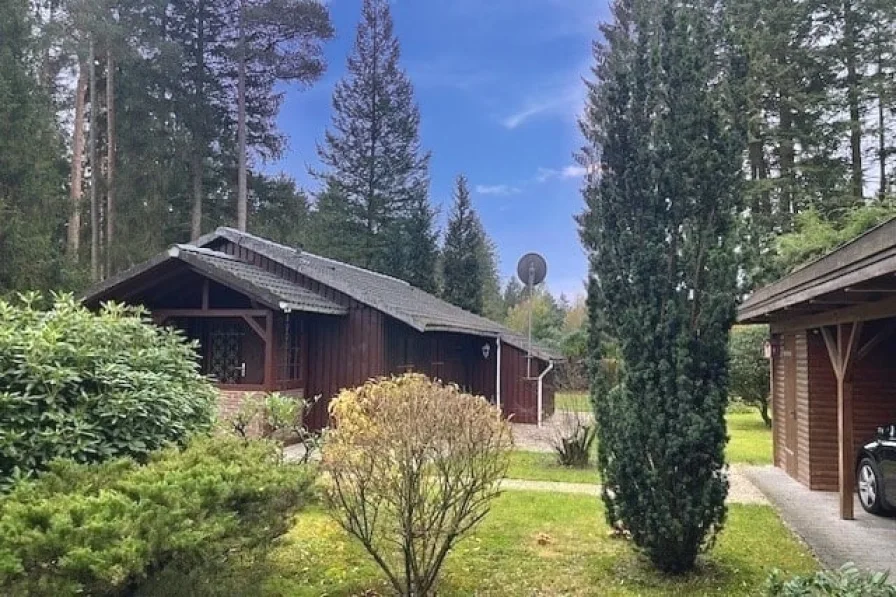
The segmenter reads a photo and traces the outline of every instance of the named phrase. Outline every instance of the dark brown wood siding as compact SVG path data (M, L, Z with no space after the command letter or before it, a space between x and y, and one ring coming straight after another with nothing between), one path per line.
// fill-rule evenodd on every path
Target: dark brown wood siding
M381 312L356 301L343 293L300 274L246 248L222 239L214 248L265 269L283 278L294 282L349 309L347 316L308 315L306 328L308 353L306 364L305 396L311 398L319 397L309 417L309 425L319 429L327 424L329 402L340 390L362 384L369 379L386 374L384 328L386 316Z
M785 453L786 439L786 426L781 423L785 420L784 391L786 379L786 369L780 348L783 343L782 336L777 334L772 337L773 344L776 348L772 358L772 403L773 435L774 465L779 468L786 469Z
M537 359L532 360L531 371L527 371L527 356L525 351L505 343L502 347L502 363L501 386L502 409L506 417L512 416L512 421L523 423L537 423L537 382L535 378L548 367L548 363ZM550 371L543 380L543 413L545 417L553 415L555 394L554 379L554 372Z
M809 456L810 434L809 414L810 410L808 375L808 355L807 336L804 332L795 334L795 365L794 369L796 378L794 385L796 401L796 431L797 435L796 444L797 474L798 479L806 485L810 482L810 467Z
M896 423L896 367L896 335L890 335L886 340L876 347L863 359L857 363L853 381L853 432L855 447L860 447L875 437L877 427ZM887 324L887 319L866 323L863 335L863 343L871 338Z
M809 482L799 479L813 489L835 491L838 487L838 434L837 411L837 382L823 338L818 330L812 330L807 333L809 354L808 367L810 402L808 417L810 440L805 456L809 460L810 476Z
M823 338L818 329L796 333L796 360L795 377L797 402L797 480L815 490L836 491L839 485L838 448L837 382ZM853 441L855 450L872 438L878 426L896 421L896 372L893 367L896 362L896 336L891 336L854 364L853 381ZM786 470L787 425L780 423L786 420L785 393L788 370L780 353L775 356L773 364L774 383L772 405L774 421L774 464ZM862 346L886 325L886 320L866 322L859 345Z
M461 334L430 332L422 333L388 316L385 324L386 366L388 373L395 374L416 371L448 383L454 383L470 393L482 396L492 402L496 400L496 348L494 339ZM488 345L488 357L483 356L483 345Z

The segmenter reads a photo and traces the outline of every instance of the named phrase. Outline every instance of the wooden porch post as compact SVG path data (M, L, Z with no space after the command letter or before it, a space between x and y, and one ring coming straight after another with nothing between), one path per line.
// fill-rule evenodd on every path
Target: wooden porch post
M854 473L852 378L854 360L853 356L861 334L862 321L846 324L836 324L836 339L827 327L821 328L822 333L834 371L837 383L838 446L839 492L840 515L843 520L850 520L854 518L853 501L853 491L855 484Z
M264 337L265 345L264 387L269 391L274 390L274 342L273 315L270 311L265 314L265 333Z

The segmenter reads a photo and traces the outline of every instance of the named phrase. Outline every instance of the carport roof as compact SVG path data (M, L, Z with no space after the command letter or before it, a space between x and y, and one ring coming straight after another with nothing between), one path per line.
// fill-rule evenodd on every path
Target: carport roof
M766 323L787 319L848 310L856 311L855 307L862 305L868 318L873 315L886 316L896 308L896 217L771 284L756 291L738 309L737 320L742 323Z

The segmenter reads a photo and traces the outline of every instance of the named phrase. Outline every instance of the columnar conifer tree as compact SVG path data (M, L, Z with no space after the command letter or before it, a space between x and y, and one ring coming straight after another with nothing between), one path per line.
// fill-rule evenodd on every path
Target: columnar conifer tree
M420 117L410 80L399 64L399 45L394 33L388 0L364 0L353 52L348 60L346 77L338 83L333 96L333 121L318 152L327 170L318 174L330 189L343 199L339 206L345 217L329 219L335 223L344 222L344 233L335 230L323 252L328 255L340 255L357 265L426 285L433 279L435 259L417 259L422 254L435 256L435 236L425 223L432 216L428 203L428 169L430 154L422 149L418 132ZM336 204L327 201L317 206L319 212ZM349 238L348 232L362 231L361 239ZM416 259L409 259L409 249L413 245Z
M604 496L611 522L625 525L633 539L659 569L675 573L688 570L724 523L727 486L724 463L728 331L733 319L737 287L734 224L739 205L742 156L745 143L741 124L731 114L726 47L721 42L721 4L716 0L659 3L648 0L616 0L613 22L603 27L605 41L595 45L596 66L581 127L588 141L580 158L598 169L584 189L587 207L580 219L582 241L590 255L591 358L601 444L599 463L607 491ZM624 366L620 385L608 392L601 376L599 334L604 330L618 339Z
M482 254L485 250L485 240L481 224L472 204L466 178L462 175L457 177L455 193L455 201L448 221L442 256L443 280L443 298L449 302L474 313L482 314L484 310L484 285L485 277L488 272L484 271Z

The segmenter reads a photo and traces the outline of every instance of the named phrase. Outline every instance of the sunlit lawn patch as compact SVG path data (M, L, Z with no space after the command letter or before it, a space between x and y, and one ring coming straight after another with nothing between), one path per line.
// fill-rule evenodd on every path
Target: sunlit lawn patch
M515 479L576 483L597 483L599 479L594 457L587 468L574 468L561 466L555 453L522 451L514 451L511 455L511 460L507 475L508 478Z
M771 431L765 427L757 411L740 413L729 413L727 417L730 440L726 449L726 455L729 463L736 464L763 465L772 463L772 446ZM559 465L555 454L551 452L514 451L511 456L511 462L507 477L514 479L578 483L599 483L599 478L593 458L590 467L582 469L570 468Z
M559 411L588 412L592 412L592 408L588 394L585 392L558 392L555 396L555 410Z
M728 431L730 439L726 449L726 456L729 463L736 464L767 465L772 463L772 434L770 429L765 426L757 410L752 410L748 412L731 413L727 414Z

